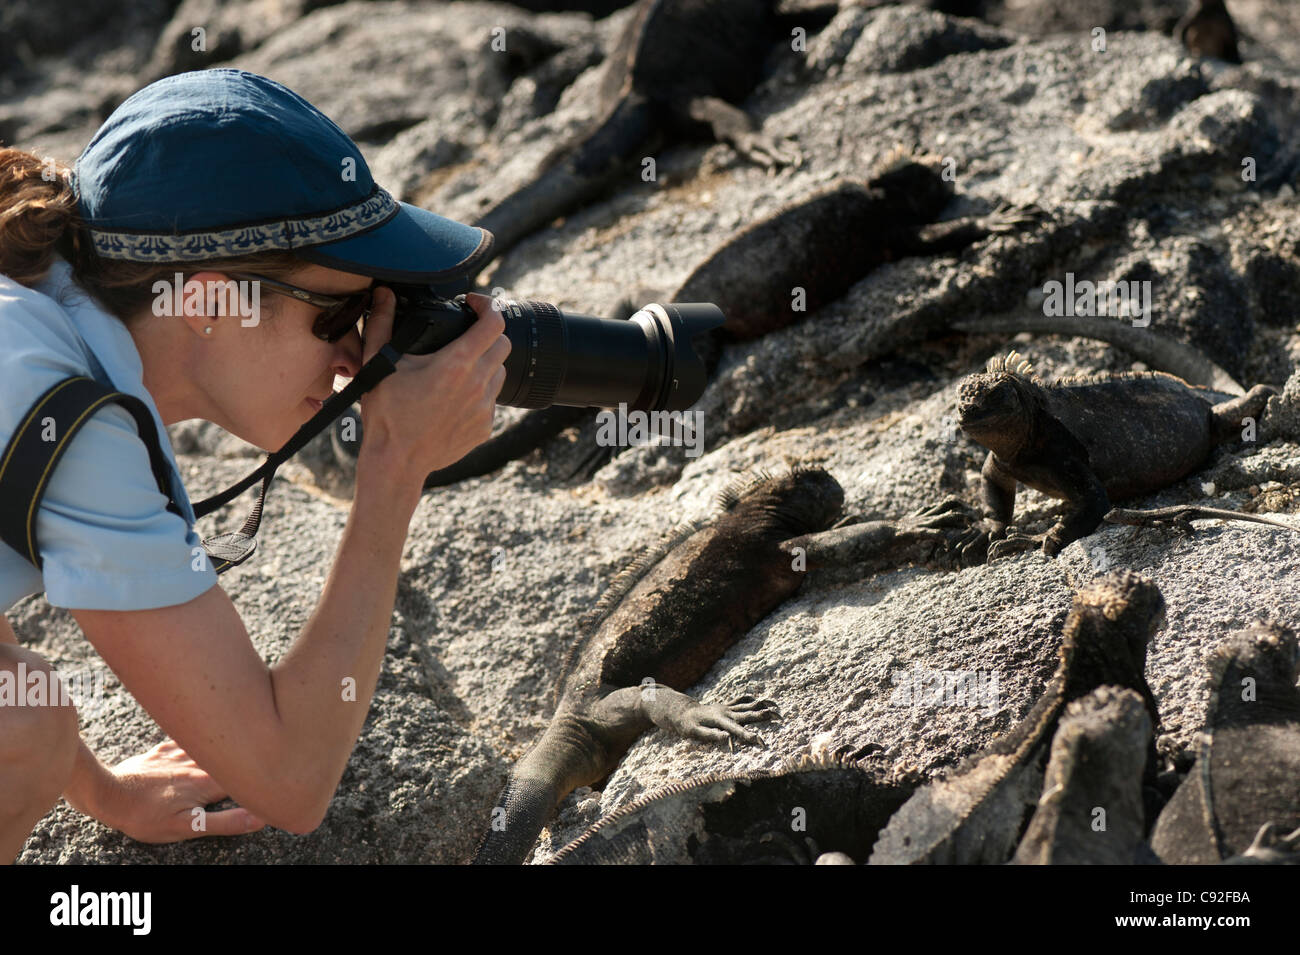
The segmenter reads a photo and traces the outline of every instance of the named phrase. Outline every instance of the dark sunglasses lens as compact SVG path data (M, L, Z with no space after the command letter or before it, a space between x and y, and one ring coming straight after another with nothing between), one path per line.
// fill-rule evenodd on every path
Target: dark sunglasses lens
M371 290L366 290L348 297L338 305L319 314L313 327L314 335L328 342L336 342L352 330L363 314L370 308L372 295Z

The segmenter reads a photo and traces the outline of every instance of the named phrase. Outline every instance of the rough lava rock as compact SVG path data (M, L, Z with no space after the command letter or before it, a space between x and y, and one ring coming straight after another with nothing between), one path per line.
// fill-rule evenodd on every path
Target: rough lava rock
M956 196L946 218L1032 201L1050 215L1038 228L989 239L958 256L902 259L878 268L818 315L760 340L728 348L704 398L705 454L669 447L630 448L585 483L564 477L592 444L591 429L576 429L499 473L428 493L411 523L387 658L370 715L323 827L307 837L275 832L162 846L140 845L60 805L39 824L20 861L460 862L473 850L510 765L547 725L556 678L580 616L637 548L684 518L699 516L738 472L804 460L825 465L847 490L846 509L866 518L904 514L953 493L973 501L983 454L955 428L956 382L1014 346L1046 377L1135 367L1122 349L1080 339L957 333L950 323L1042 310L1044 282L1066 279L1152 281L1152 330L1207 349L1243 382L1278 386L1254 441L1220 449L1207 469L1137 505L1195 503L1269 513L1300 524L1300 424L1296 173L1300 163L1300 47L1270 31L1295 20L1286 3L1235 2L1238 25L1277 46L1266 56L1247 43L1243 67L1193 61L1162 32L1124 32L1175 6L1042 3L1038 19L990 15L993 27L908 7L844 10L800 52L774 47L767 77L746 104L771 135L795 137L806 161L772 176L738 160L729 146L679 142L657 154L655 182L632 170L619 189L514 247L483 280L510 293L600 315L622 298L672 290L730 233L839 177L862 177L898 142L954 160ZM901 779L950 769L1022 717L1050 674L1073 589L1122 566L1153 576L1168 602L1168 626L1150 645L1147 678L1161 706L1160 754L1181 769L1203 717L1199 662L1225 635L1265 615L1295 613L1300 535L1209 520L1192 533L1107 526L1048 561L1037 552L954 573L907 569L866 579L822 572L741 641L689 693L714 702L748 692L778 701L785 719L761 730L765 746L728 749L647 733L600 790L569 796L535 856L541 860L596 818L647 791L706 772L771 767L825 743L876 744ZM501 4L374 2L316 9L274 37L248 36L233 64L269 72L304 94L364 143L384 182L440 213L469 218L529 175L538 158L589 117L600 58L628 10L595 22L581 14L535 15ZM315 444L273 489L256 558L223 578L260 654L277 659L313 610L347 515L348 480ZM82 90L125 81L148 62L163 21L135 53L87 70L36 59L42 80L0 100L0 128L27 148L77 153L99 122ZM206 425L173 429L192 498L230 484L257 462L250 450ZM158 742L162 732L111 679L104 709L82 715L84 737L109 762ZM32 597L10 613L22 640L61 667L103 666L69 618ZM997 691L976 705L900 703L894 691L909 672L980 672ZM1029 533L1051 526L1060 504L1034 492L1021 492L1018 519ZM521 59L493 58L488 28L497 22L537 41ZM243 520L236 506L202 523L205 535ZM918 39L916 59L889 44L891 32ZM1092 23L1109 26L1105 54L1090 47ZM1118 22L1091 10L1133 11Z

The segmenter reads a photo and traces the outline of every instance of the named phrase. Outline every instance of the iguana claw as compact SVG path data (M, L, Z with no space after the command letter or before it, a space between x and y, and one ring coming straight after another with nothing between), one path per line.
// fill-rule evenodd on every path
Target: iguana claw
M759 132L752 132L737 137L732 144L738 153L748 160L763 167L771 172L783 166L800 167L803 163L803 155L797 147L792 145L788 150L784 149L773 139Z
M980 221L990 233L1003 234L1038 224L1051 217L1045 210L1034 204L1017 205L1003 202L988 216Z
M855 747L854 744L848 743L842 744L834 749L830 755L837 761L850 762L857 762L872 754L884 751L885 747L881 744L874 742L869 742Z
M707 741L721 742L725 740L730 747L735 740L754 745L762 745L762 740L758 735L746 729L744 725L781 718L774 702L767 700L757 700L749 696L743 696L729 704L697 704L683 708L673 719L671 728L682 736Z
M978 523L981 518L978 511L959 498L951 497L909 515L905 520L914 527L940 529L961 527Z
M1046 535L1028 535L1015 533L993 542L989 546L987 559L989 563L1028 551L1044 548Z

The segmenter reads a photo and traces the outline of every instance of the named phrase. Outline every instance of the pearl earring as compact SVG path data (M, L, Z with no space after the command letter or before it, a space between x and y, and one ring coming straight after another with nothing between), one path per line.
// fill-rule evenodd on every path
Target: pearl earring
M206 326L204 329L204 334L209 335L211 334L213 330L212 326Z

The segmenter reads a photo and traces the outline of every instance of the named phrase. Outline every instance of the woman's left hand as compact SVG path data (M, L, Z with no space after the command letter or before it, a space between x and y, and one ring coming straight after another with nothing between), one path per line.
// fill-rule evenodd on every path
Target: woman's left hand
M171 739L166 739L148 751L123 761L110 771L116 785L100 797L98 819L142 843L166 843L213 835L238 835L256 831L266 826L263 821L245 808L206 811L203 807L227 797L222 787Z

